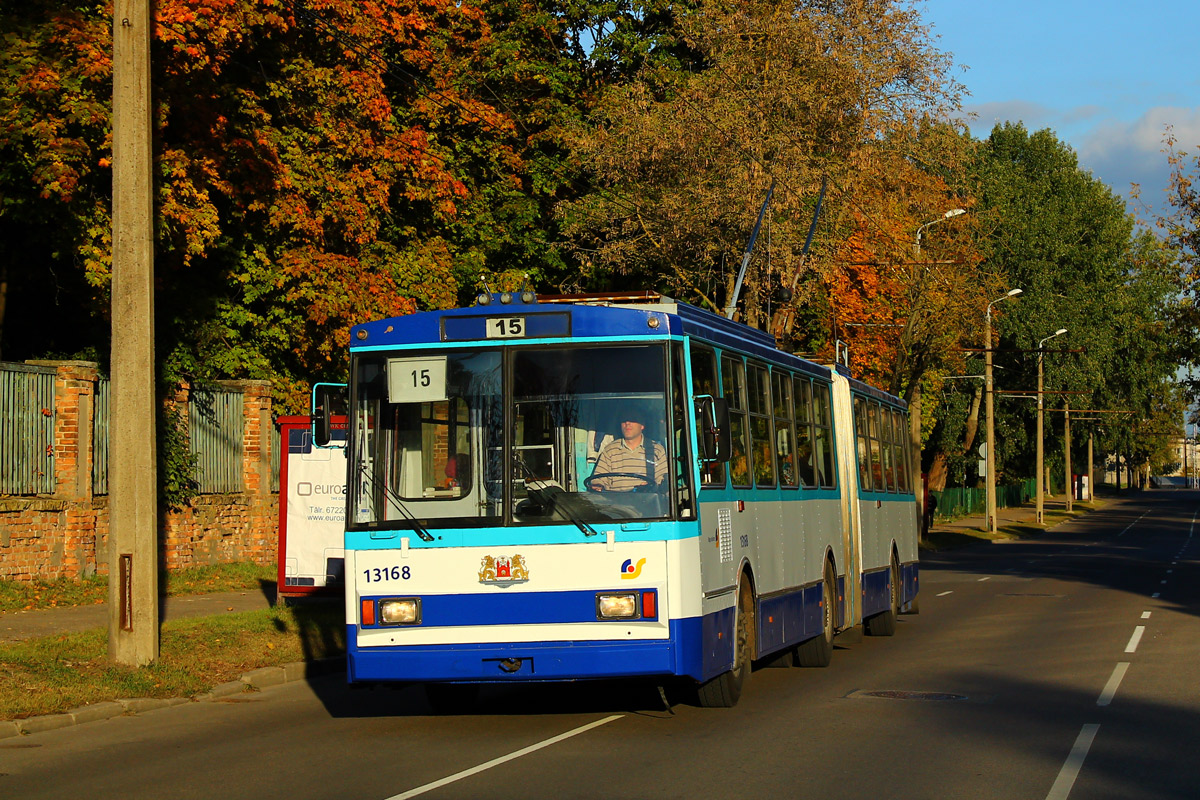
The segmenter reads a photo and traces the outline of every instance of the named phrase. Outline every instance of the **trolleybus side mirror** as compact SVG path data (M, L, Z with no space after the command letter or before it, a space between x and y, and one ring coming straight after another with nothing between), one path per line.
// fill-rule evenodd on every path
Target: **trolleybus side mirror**
M347 384L318 383L313 386L311 413L310 411L313 442L318 446L328 446L332 438L332 419L334 415L343 415L347 413Z
M729 414L727 400L708 396L698 396L695 401L697 418L700 426L698 443L701 460L727 462L731 456L731 443L729 433Z

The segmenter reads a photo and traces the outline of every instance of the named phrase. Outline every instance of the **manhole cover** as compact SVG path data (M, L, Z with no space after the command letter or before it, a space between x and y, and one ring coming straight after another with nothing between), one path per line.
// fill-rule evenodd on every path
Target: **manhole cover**
M969 699L964 695L942 692L907 691L895 690L879 690L875 691L868 691L856 692L857 695L887 699L934 701L956 701Z

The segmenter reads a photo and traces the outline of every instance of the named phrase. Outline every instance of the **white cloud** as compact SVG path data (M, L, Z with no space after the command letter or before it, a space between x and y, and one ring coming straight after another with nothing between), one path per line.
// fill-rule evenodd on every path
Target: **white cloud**
M1080 137L1076 148L1082 165L1111 186L1114 191L1127 197L1132 183L1140 184L1143 202L1153 207L1162 207L1169 178L1169 170L1164 150L1164 138L1169 125L1178 143L1176 147L1194 153L1200 148L1200 108L1164 106L1150 109L1133 122L1109 120L1088 130Z
M994 102L965 106L963 110L963 118L970 126L976 136L986 137L996 124L1008 121L1024 123L1027 129L1033 131L1046 127L1055 119L1059 117L1059 113L1052 108L1033 102L1018 100Z

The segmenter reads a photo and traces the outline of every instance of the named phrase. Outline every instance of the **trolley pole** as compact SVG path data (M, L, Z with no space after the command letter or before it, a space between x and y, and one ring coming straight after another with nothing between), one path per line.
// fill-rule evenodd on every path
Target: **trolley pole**
M149 0L116 0L114 7L113 50L113 233L111 305L112 318L109 576L109 660L139 667L157 659L159 651L156 442L153 275L153 201L151 139L150 49L152 19Z

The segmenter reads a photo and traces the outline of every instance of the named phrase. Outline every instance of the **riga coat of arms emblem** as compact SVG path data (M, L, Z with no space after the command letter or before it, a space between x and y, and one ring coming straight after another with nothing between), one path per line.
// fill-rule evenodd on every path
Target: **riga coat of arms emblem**
M478 576L481 583L507 584L524 582L529 580L529 571L523 556L518 554L510 556L483 556Z

